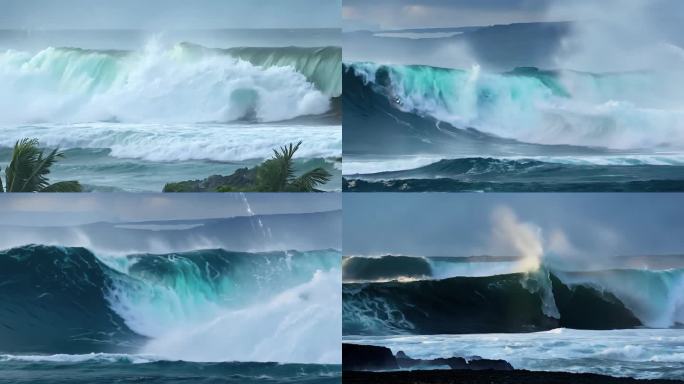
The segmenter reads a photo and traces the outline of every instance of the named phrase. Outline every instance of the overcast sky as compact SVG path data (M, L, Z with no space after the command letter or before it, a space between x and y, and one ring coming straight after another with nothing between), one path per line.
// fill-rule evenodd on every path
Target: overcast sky
M148 0L0 0L0 29L26 28L35 29L203 29L228 28L339 28L341 0Z
M494 246L494 230L497 220L496 215L503 207L510 210L525 227L538 229L546 252L588 257L657 254L684 254L684 194L466 194L462 193L408 194L384 194L344 194L343 201L344 228L343 249L345 255L373 255L396 254L420 256L468 256L486 254L516 255L514 250Z
M0 224L25 225L36 225L42 226L53 225L75 225L102 221L115 222L184 219L220 218L249 215L241 194L176 194L172 195L152 194L108 194L0 194ZM244 195L251 209L254 214L295 213L303 213L336 210L341 208L340 194L249 193Z
M583 20L589 18L611 17L611 9L618 15L623 8L629 8L639 4L647 8L646 12L658 13L664 18L670 18L682 11L683 1L677 0L506 0L343 0L343 28L347 30L370 29L393 29L439 27L480 26L540 21Z

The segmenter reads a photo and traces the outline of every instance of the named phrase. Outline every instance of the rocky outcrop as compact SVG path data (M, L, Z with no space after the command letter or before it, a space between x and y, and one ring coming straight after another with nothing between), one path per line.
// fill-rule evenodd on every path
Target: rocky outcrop
M193 180L169 183L164 186L163 192L208 192L227 191L234 190L238 191L252 187L256 182L256 174L257 168L240 168L232 174L228 176L214 175L202 180Z
M414 359L407 356L403 351L399 351L396 355L396 359L400 368L411 369L415 369L437 367L447 366L454 370L513 370L513 368L506 360L497 360L483 359L479 357L471 357L467 359L462 357L457 357L430 359Z
M497 370L506 371L513 370L512 366L504 360L497 360L483 359L477 356L467 358L457 357L430 359L414 359L408 356L401 350L394 356L389 348L369 345L343 344L343 370L348 371L384 371L402 369L429 369L443 367L448 367L453 370Z
M397 360L389 348L376 346L367 345L347 344L342 344L343 371L365 371L370 370L374 371L391 370L395 370L399 368Z

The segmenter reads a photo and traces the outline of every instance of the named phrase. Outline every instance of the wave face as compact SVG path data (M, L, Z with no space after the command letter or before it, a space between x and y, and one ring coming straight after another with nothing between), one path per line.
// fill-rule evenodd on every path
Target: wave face
M581 272L549 272L545 270L530 274L518 273L509 265L511 273L485 276L465 277L462 270L451 268L451 277L444 271L435 280L345 283L343 290L343 307L344 335L428 334L512 332L542 331L557 328L590 329L610 329L643 326L655 328L679 327L684 323L684 299L683 293L684 270L679 269L655 271L622 269Z
M681 149L684 144L682 111L677 106L683 98L664 75L649 73L596 74L566 71L541 71L534 68L521 68L505 73L486 73L475 67L470 70L448 69L425 66L380 65L371 63L354 63L347 67L357 79L370 87L372 92L383 95L400 111L430 118L460 128L473 128L482 133L529 143L549 145L570 145L619 149L638 149L664 147ZM430 140L428 133L413 133ZM356 103L363 103L358 94L349 97L358 97Z
M339 364L339 340L340 320L339 307L329 306L331 298L339 297L339 252L333 251L248 253L210 250L158 255L98 256L85 249L41 246L27 246L0 252L0 274L4 283L0 286L3 351L12 353L21 352L47 353L132 352L188 361L267 361Z
M242 48L234 52L205 49L191 44L178 44L170 49L161 48L154 40L141 51L105 51L52 47L33 53L10 50L0 54L0 81L3 85L0 95L0 110L3 122L70 122L103 121L140 122L228 122L244 119L265 122L280 121L306 115L317 115L327 112L331 105L330 100L339 90L339 72L333 73L336 60L342 56L338 48L251 48Z

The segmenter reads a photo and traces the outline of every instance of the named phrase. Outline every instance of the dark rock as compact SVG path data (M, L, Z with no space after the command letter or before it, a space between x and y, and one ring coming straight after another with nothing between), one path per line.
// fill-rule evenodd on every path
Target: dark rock
M399 368L397 361L391 350L385 347L366 345L349 344L343 343L342 347L343 367L344 371L386 370L391 370Z
M468 361L468 369L473 370L492 370L509 371L514 369L511 364L504 360L477 359Z
M559 372L537 372L522 370L503 371L489 370L427 370L423 371L415 370L413 371L371 372L355 372L345 371L343 377L343 383L348 384L454 384L583 384L635 384L639 383L650 384L680 384L684 382L676 380L639 380L631 378L619 378L595 374L582 374Z
M166 184L162 192L215 192L221 190L225 191L232 190L241 190L251 188L256 182L256 168L239 168L232 174L228 176L214 175L202 180L192 180Z
M403 351L399 351L395 357L400 368L410 369L446 366L454 370L513 370L513 368L506 360L491 360L478 357L468 360L461 357L457 357L430 359L413 359L406 355Z

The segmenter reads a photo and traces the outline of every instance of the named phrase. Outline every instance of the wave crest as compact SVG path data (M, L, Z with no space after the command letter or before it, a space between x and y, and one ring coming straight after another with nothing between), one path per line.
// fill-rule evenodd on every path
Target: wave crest
M334 48L319 50L302 48L288 55L274 48L270 53L246 48L232 53L197 49L186 44L179 44L170 49L164 49L152 40L142 51L103 51L51 47L35 53L22 52L10 50L0 54L0 111L5 122L36 122L40 121L63 122L104 121L141 122L199 122L216 121L227 122L243 119L267 122L287 120L300 116L323 114L331 108L330 98L336 93L335 78L324 82L335 62Z

